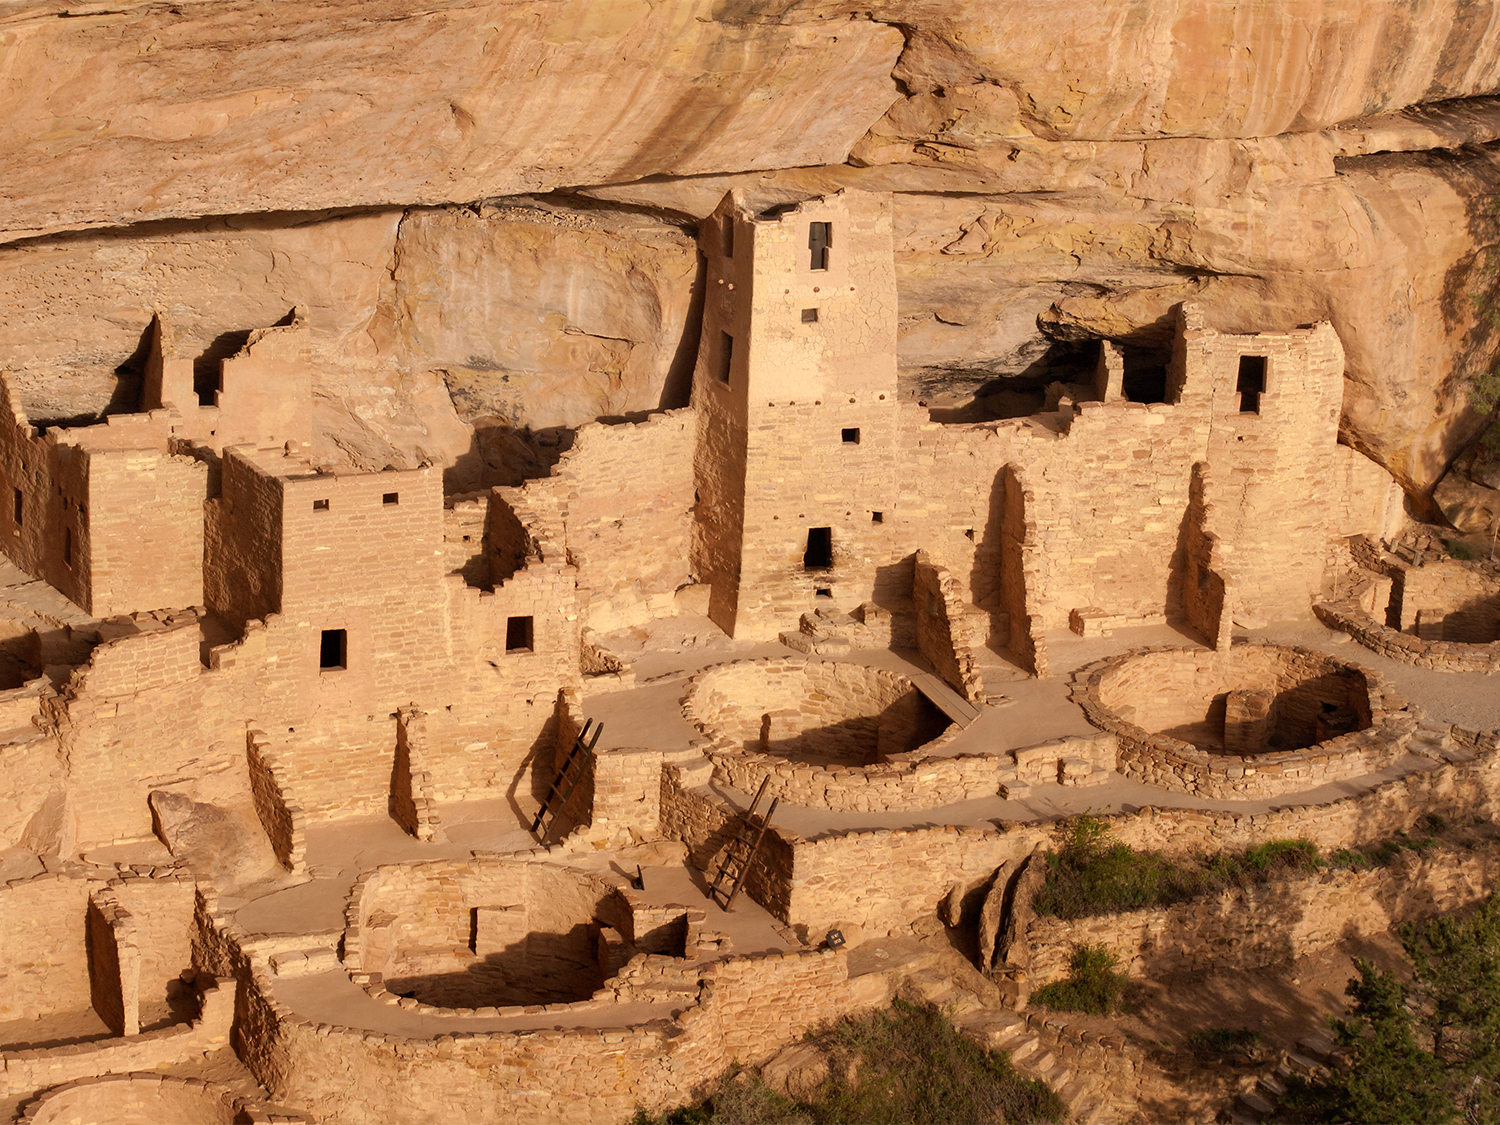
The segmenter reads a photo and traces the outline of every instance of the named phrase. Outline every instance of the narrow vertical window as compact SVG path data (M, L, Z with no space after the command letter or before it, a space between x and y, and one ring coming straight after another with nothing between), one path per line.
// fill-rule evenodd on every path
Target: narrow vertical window
M809 570L829 569L833 564L833 557L830 527L816 527L808 529L806 548L804 554L804 569Z
M23 493L18 487L13 490L13 519L17 529L23 525L24 502Z
M65 528L63 538L63 562L70 567L73 565L73 536L70 528Z
M811 222L809 228L810 269L815 270L824 270L828 269L829 252L831 245L831 222Z
M1240 357L1236 387L1239 397L1239 412L1244 413L1259 413L1260 398L1265 389L1266 357L1247 355Z
M722 253L725 258L732 258L734 251L734 221L732 217L726 215L723 220L721 231L722 247Z
M721 332L718 378L721 383L729 384L730 374L733 357L734 338L726 332Z

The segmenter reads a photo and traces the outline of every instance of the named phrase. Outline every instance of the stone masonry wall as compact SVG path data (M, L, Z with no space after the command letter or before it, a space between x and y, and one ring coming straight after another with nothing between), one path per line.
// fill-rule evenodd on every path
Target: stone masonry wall
M577 572L582 622L603 633L676 613L675 590L691 581L689 562L694 502L692 457L696 438L696 413L686 409L655 415L642 422L611 425L592 423L581 427L549 480L529 482L527 489L561 488L567 499L567 550ZM620 559L630 559L629 567L619 565Z
M1390 867L1367 870L1322 869L1305 878L1290 877L1238 887L1164 909L1136 911L1071 920L1037 916L1029 925L1025 939L1030 949L1029 983L1034 987L1067 976L1073 948L1083 944L1104 944L1132 976L1166 976L1190 972L1257 969L1315 953L1346 937L1386 933L1402 921L1464 908L1491 892L1500 871L1500 849L1490 846L1474 851L1434 850L1399 860Z
M0 889L0 1022L36 1019L55 1012L82 1011L92 1006L86 933L89 885L85 879L57 874L46 874L10 883Z

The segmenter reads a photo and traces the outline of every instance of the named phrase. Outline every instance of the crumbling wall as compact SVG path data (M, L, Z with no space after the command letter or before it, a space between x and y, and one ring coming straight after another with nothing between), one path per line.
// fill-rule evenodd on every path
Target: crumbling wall
M526 484L528 492L554 487L566 493L567 550L576 570L583 624L604 632L675 614L674 591L692 580L689 562L694 507L693 452L697 435L697 416L692 410L675 410L635 423L606 425L598 422L583 426L549 479Z

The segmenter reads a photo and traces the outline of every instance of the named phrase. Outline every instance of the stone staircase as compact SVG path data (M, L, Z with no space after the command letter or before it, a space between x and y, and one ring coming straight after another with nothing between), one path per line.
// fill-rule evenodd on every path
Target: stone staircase
M1221 1112L1217 1119L1220 1125L1255 1125L1275 1121L1280 1100L1286 1093L1288 1079L1295 1075L1310 1079L1326 1074L1335 1063L1333 1043L1321 1034L1311 1034L1298 1040L1295 1048L1283 1052L1274 1071L1258 1078L1251 1089L1242 1091L1231 1105Z
M1406 750L1410 753L1420 755L1440 762L1459 763L1472 760L1475 754L1472 750L1456 743L1452 736L1452 728L1448 725L1424 719L1418 722L1417 729L1407 741Z
M916 1003L928 1003L945 1012L959 1031L987 1049L1005 1051L1021 1077L1043 1081L1063 1099L1073 1123L1095 1125L1118 1116L1099 1089L1093 1076L1079 1068L1075 1059L1065 1058L1058 1037L1038 1027L1024 1016L1003 1006L999 989L953 949L911 938L900 938L866 944L851 953L851 977L864 977L866 990L874 974L884 977L884 996L870 995L879 1004L895 996Z

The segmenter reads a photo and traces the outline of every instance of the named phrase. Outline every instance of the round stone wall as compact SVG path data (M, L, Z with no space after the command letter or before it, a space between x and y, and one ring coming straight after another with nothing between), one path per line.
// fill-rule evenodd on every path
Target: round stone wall
M1417 720L1402 699L1387 705L1385 688L1376 673L1314 651L1295 646L1237 645L1225 652L1183 648L1144 649L1103 660L1076 673L1072 696L1092 723L1117 735L1119 772L1159 787L1221 799L1252 798L1298 791L1383 769L1400 757Z
M542 1004L588 1004L615 967L611 962L633 930L631 907L614 885L594 875L553 864L479 859L471 861L434 861L383 866L357 879L348 908L343 963L354 979L380 998L403 1006L465 1014Z
M222 1086L194 1079L179 1079L146 1072L89 1079L55 1088L34 1101L19 1120L27 1125L72 1125L79 1122L109 1122L113 1125L224 1125L253 1120L254 1105ZM307 1118L282 1116L278 1120L302 1122Z
M773 794L792 804L838 811L875 811L932 808L997 793L999 762L995 755L941 756L940 751L959 730L902 674L851 663L783 658L738 661L708 669L692 680L682 702L684 715L707 737L716 780L751 794L769 777Z

